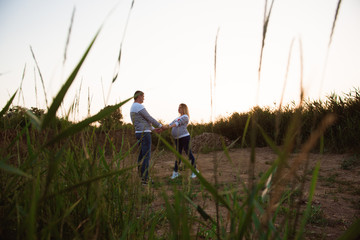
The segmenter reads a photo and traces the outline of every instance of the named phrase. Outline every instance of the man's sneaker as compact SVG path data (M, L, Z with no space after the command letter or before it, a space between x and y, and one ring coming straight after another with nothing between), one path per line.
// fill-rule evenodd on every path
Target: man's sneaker
M150 184L154 184L154 182L150 176L149 179L142 179L141 181L142 185L148 185L150 182Z
M171 179L175 179L175 178L179 177L180 174L177 172L173 171L171 178Z
M192 171L191 178L196 178L197 177L195 173L193 172ZM199 170L196 169L196 170L199 174Z

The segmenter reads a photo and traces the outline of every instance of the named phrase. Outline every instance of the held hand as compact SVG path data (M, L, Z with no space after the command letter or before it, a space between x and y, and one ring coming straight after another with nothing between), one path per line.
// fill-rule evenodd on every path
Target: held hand
M153 131L159 134L160 133L163 131L162 128L155 128Z
M170 128L169 125L161 125L163 126L159 128L155 128L153 131L159 134L160 133L164 131L165 130L169 129Z

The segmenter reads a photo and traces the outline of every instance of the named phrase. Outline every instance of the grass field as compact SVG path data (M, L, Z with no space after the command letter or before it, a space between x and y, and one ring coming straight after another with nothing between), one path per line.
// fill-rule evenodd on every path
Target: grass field
M152 161L156 183L145 187L140 184L136 169L137 149L132 126L126 124L103 127L90 127L89 123L111 116L123 103L106 109L80 123L72 123L53 115L46 127L47 112L34 109L26 111L20 107L2 111L1 126L1 203L0 207L1 221L0 235L5 239L49 239L87 238L106 239L174 239L183 238L187 239L280 238L302 238L309 235L308 227L323 221L323 208L313 203L317 180L325 181L319 165L308 159L310 154L346 153L349 157L338 163L345 172L358 169L359 162L357 134L359 130L359 92L355 90L344 98L332 95L327 102L307 104L302 110L287 107L282 112L265 109L256 109L252 112L242 114L234 113L231 117L209 124L189 126L193 138L205 132L212 131L231 140L231 146L203 146L199 153L206 151L209 156L208 165L213 166L211 171L201 171L196 181L188 181L185 177L175 181L169 181L170 167L163 173L158 173L155 169L164 163L156 159L172 155L171 164L175 158L173 146L168 132L153 136L153 150ZM235 174L236 181L223 182L221 166L223 161L217 155L220 151L228 164L247 160L246 179ZM260 160L255 149L268 146L273 156L259 176L257 170ZM340 196L342 181L335 171L326 177L325 184L338 184L340 189L332 193L334 199ZM251 164L251 153L246 159L234 157L228 152L234 149L246 149L255 154L255 163ZM253 147L250 139L252 127L249 123L253 115L258 113L257 138ZM277 136L273 135L278 118L280 122ZM245 170L243 166L233 168L235 173ZM191 168L187 160L183 159L185 169ZM306 206L299 207L297 203L305 200ZM354 207L354 217L358 215L358 208ZM206 205L207 200L213 203L212 208ZM358 206L358 199L354 197L354 206ZM303 169L303 174L296 173L299 168ZM353 196L358 196L356 188ZM297 158L290 157L297 153Z
M296 106L283 106L276 109L254 107L249 113L233 113L230 117L219 119L210 123L190 125L189 129L193 138L207 132L215 133L230 141L230 145L204 146L197 154L201 167L196 180L190 181L185 176L194 170L188 160L182 156L184 176L174 181L167 179L172 167L161 170L161 166L172 163L177 155L168 132L153 135L153 145L151 174L156 181L153 185L142 186L136 170L137 148L132 125L120 123L119 109L131 99L107 107L79 122L73 123L66 118L58 118L57 114L66 94L76 77L99 33L97 33L73 71L46 110L34 108L28 109L13 105L13 101L19 92L15 92L0 112L1 155L0 166L0 238L5 239L303 239L312 237L326 239L329 235L319 233L314 227L332 226L340 222L330 222L319 202L316 190L318 182L339 188L331 190L334 203L347 184L355 187L356 183L341 178L346 170L352 176L359 176L360 91L356 88L344 96L330 94L326 101L305 101L301 95L301 103ZM350 222L342 223L344 230L333 235L341 239L356 239L360 236L359 205L359 189L354 187L352 197L354 216ZM338 164L342 171L322 172L322 158L330 153L346 154ZM266 32L272 10L264 18L262 50L265 46ZM224 165L231 167L233 180L224 180ZM268 149L269 160L260 159L259 147ZM231 153L235 150L247 151L248 155L238 158ZM262 54L259 65L259 77L261 70ZM259 163L265 164L259 173ZM316 153L320 158L310 157ZM100 122L99 128L93 125Z

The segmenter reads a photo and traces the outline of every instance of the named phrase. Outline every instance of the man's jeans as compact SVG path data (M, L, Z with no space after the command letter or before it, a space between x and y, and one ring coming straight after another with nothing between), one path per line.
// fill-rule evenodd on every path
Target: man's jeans
M148 175L150 158L151 154L151 133L149 132L144 132L142 133L137 133L135 134L141 149L138 158L138 165L139 163L138 169L143 180L148 180Z

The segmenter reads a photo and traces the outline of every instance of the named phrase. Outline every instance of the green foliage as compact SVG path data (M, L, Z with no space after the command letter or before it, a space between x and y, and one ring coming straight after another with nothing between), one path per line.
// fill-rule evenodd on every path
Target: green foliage
M24 127L26 124L27 119L26 112L29 111L34 115L39 118L41 118L44 114L45 110L34 107L33 107L29 110L23 107L19 106L15 106L10 108L5 112L5 113L0 119L1 120L1 124L0 129L15 129Z
M25 115L26 109L22 107L18 106L13 106L15 107L9 108L9 109L4 115L1 119L1 127L4 129L16 129L20 127L24 127L26 124Z
M203 132L214 132L222 135L233 141L242 136L243 136L247 120L249 117L256 117L257 123L268 136L272 137L277 145L283 145L290 125L294 118L299 118L299 127L298 137L296 140L296 146L298 147L307 140L312 132L317 128L324 117L331 113L336 115L337 119L336 123L326 130L323 137L325 141L325 150L333 152L356 151L360 148L358 137L360 130L360 89L355 89L347 94L343 98L334 94L329 95L326 101L305 101L300 109L296 109L296 105L291 106L289 105L285 106L280 109L273 110L267 107L263 108L256 107L247 113L234 113L227 118L219 118L216 122L207 124L190 126L195 137ZM256 147L268 146L261 133L257 131L256 140ZM245 134L245 146L250 146L250 134ZM316 148L319 152L321 146L319 141ZM248 132L253 132L252 126L250 124Z
M109 115L104 118L100 119L99 122L101 126L104 130L108 130L113 129L111 130L118 129L122 126L123 122L123 120L122 122L123 117L122 113L121 108L119 108L117 109ZM108 109L112 106L107 106L103 109Z
M316 205L312 204L311 207L310 213L309 220L308 222L313 224L320 225L320 226L326 224L326 220L324 216L323 209L322 211L321 205Z
M0 120L0 129L5 130L14 130L23 129L32 119L31 120L30 114L38 119L42 119L45 113L45 110L34 107L31 107L29 110L23 107L19 106L15 106L10 108L9 109ZM51 123L50 122L49 128L55 131L56 131L65 127L72 125L72 123L65 119L56 117Z

